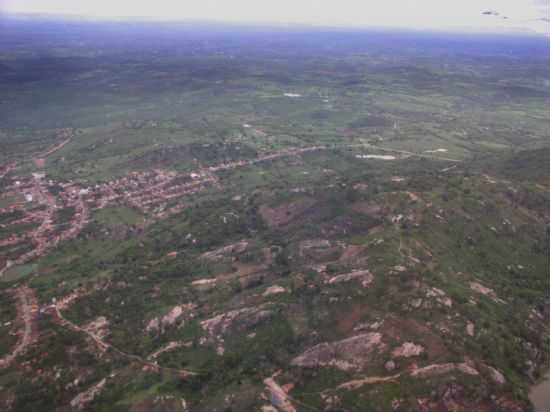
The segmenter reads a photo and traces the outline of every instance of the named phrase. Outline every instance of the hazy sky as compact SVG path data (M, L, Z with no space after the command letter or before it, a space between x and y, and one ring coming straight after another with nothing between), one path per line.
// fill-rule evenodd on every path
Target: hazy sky
M0 0L0 9L9 12L34 12L60 14L73 14L99 17L144 16L155 18L199 19L252 22L304 23L309 24L419 28L420 29L461 29L498 31L505 30L530 30L550 34L550 0L153 0L149 1L135 0ZM491 15L482 15L488 11L496 12Z

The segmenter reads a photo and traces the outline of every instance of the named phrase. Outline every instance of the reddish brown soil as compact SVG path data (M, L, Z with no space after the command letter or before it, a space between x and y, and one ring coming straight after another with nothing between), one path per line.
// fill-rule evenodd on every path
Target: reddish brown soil
M381 328L381 332L386 336L388 336L400 342L407 341L414 341L425 346L428 358L432 362L446 358L449 354L441 337L434 333L428 326L421 322L414 319L407 319L391 317L385 320Z
M350 310L342 314L340 319L338 319L336 327L339 332L346 335L351 333L354 328L358 324L361 319L369 310L367 306L359 304L354 304L350 309Z
M312 206L316 203L314 199L308 198L303 199L288 203L272 208L266 205L262 205L259 210L262 217L270 228L276 228L284 226L306 213Z
M18 340L12 351L1 359L0 360L0 368L8 367L14 362L18 355L24 353L31 344L35 342L38 336L38 329L36 323L36 319L38 312L38 303L34 291L26 286L22 286L14 291L17 302L17 320L22 323L22 327L18 332Z

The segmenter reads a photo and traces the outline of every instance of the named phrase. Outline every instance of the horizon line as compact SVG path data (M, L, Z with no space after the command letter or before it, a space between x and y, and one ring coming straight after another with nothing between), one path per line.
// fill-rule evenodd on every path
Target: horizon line
M226 25L256 27L326 29L356 31L410 32L430 34L453 34L533 37L550 38L549 34L523 28L515 30L511 29L502 29L498 30L487 28L471 27L439 28L435 27L423 28L404 26L344 24L334 24L295 22L287 22L267 20L252 21L248 20L233 20L182 17L156 16L125 16L89 15L74 13L53 13L33 11L4 11L0 10L0 22L2 17L28 19L38 19L42 18L88 22L109 22L128 23L135 22L158 23L197 23L217 25Z

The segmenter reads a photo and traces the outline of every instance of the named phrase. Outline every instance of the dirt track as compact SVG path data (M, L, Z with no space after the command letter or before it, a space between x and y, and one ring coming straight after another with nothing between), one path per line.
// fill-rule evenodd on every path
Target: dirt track
M18 341L11 353L0 359L0 368L4 368L9 367L19 354L23 353L36 339L36 327L35 323L38 310L36 297L33 290L24 285L15 290L15 293L17 301L17 317L18 321L23 321L24 325L22 331L18 331Z
M59 323L63 326L78 332L83 333L90 337L102 350L107 350L109 349L118 354L130 360L140 363L153 370L164 370L176 373L180 376L185 377L193 376L198 373L184 369L180 369L168 368L159 366L156 362L147 360L139 356L125 352L105 341L95 334L86 330L65 318L62 314L58 306L54 304L50 308L54 310L54 315Z

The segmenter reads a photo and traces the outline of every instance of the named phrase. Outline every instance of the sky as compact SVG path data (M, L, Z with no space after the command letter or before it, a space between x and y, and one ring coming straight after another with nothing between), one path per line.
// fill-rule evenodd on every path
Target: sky
M151 1L135 0L0 0L0 10L4 12L66 14L93 17L146 17L156 19L184 19L241 22L297 23L302 24L365 27L407 28L413 29L476 31L530 31L550 35L550 0L155 0Z

